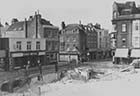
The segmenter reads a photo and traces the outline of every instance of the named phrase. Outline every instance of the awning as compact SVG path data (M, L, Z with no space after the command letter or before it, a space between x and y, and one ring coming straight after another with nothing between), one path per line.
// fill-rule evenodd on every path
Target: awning
M128 51L130 50L126 49L116 49L115 54L114 58L115 57L126 58L128 57Z
M129 57L134 57L138 58L139 57L140 59L140 49L132 49L131 54L132 55Z

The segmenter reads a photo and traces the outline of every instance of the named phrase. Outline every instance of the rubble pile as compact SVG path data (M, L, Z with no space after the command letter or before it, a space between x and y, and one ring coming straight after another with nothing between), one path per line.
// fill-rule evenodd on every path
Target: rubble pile
M100 82L105 82L103 83L100 84L106 85L104 83L106 82L103 81L107 81L114 82L114 80L121 80L125 78L129 79L127 81L133 77L135 76L132 74L136 73L136 72L133 66L116 66L112 68L107 68L99 69L89 66L91 67L87 66L89 67L80 67L76 68L73 70L65 70L60 73L59 73L58 77L59 81L53 83L35 84L31 85L27 92L21 93L15 93L8 95L2 95L5 96L40 96L40 94L42 94L42 95L41 96L47 96L43 94L46 94L49 96L53 96L55 95L48 95L50 94L58 94L57 91L60 91L62 89L68 91L69 88L75 88L76 91L77 90L81 89L82 90L80 86L85 86L83 88L85 87L91 89L89 86L95 88L95 89L99 87ZM62 92L64 91L60 92L58 93L64 93ZM80 89L76 89L77 87ZM48 78L47 76L46 80ZM59 95L62 96L64 95ZM81 95L84 96L86 95ZM69 96L71 96L70 94ZM79 96L78 94L77 96ZM90 86L91 85L93 86ZM96 87L93 87L94 86Z

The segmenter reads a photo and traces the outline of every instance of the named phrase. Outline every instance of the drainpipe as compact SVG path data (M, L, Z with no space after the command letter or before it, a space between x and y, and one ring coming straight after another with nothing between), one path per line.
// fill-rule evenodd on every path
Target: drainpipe
M29 37L28 36L28 32L27 25L27 21L25 17L25 38Z
M38 38L38 16L36 12L35 13L35 19L36 31L36 38Z

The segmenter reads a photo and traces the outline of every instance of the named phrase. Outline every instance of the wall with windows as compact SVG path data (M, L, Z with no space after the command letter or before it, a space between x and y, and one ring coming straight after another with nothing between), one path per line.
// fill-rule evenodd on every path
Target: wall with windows
M132 24L131 20L121 20L123 21L118 21L116 22L117 26L117 48L129 48L127 47L131 48L132 46Z
M9 50L10 52L23 51L34 51L41 50L45 50L45 39L35 39L27 38L29 39L25 38L27 39L23 38L9 38Z
M135 48L140 48L140 20L133 20L132 27L132 46Z

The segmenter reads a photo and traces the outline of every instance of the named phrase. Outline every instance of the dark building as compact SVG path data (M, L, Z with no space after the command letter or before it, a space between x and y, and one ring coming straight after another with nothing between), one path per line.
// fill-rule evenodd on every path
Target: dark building
M97 32L92 24L86 24L88 25L84 25L85 30L86 34L86 46L87 56L89 60L93 60L97 58L97 46L98 48L97 43L98 43L97 36Z
M62 27L63 29L61 30L60 37L60 41L59 56L59 60L62 61L69 61L75 59L77 62L79 58L83 59L86 57L84 57L86 54L86 35L84 30L84 26L80 24L68 24L66 27L64 23L62 23L63 26Z
M46 59L48 64L55 63L57 62L59 50L59 28L55 26L45 25L43 26L44 32L44 37L46 40Z

